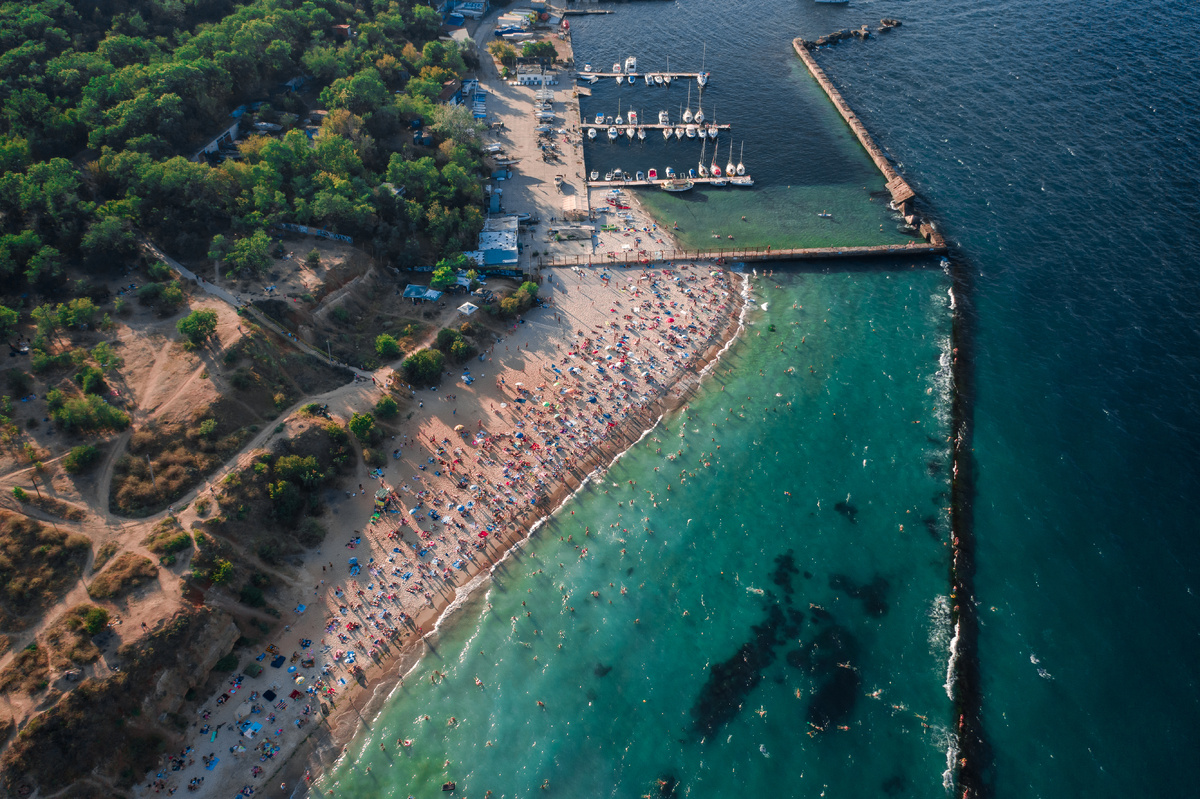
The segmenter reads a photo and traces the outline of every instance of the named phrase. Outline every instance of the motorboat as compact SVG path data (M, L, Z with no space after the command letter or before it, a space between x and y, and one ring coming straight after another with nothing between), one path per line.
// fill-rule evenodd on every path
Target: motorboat
M630 56L626 58L624 68L626 73L632 74L636 74L637 70L637 58L634 56Z
M824 210L816 215L821 218L828 219L833 218L833 215Z
M744 155L744 140L741 145L741 148L739 156L739 161L736 167L736 174L739 176L745 175L745 169L742 156Z
M587 135L590 140L594 140L597 136L597 130L593 127L589 127Z
M694 179L698 177L696 170L693 168L688 170L688 176L690 179Z
M658 123L661 125L669 125L669 113L664 110L660 110L658 117Z
M609 125L610 125L614 124L614 120L612 116L610 115L604 118L604 124Z
M599 77L593 74L582 74L582 72L579 76L580 80L584 81L590 84L594 84L599 81Z
M597 181L599 179L599 175L598 171L592 170L589 175L589 180L593 181Z
M665 168L665 174L667 179L673 179L677 176L674 168L669 166Z
M651 181L657 180L658 176L657 170L654 168L649 168L647 175L647 179Z
M607 134L610 141L613 141L617 139L619 135L618 129L614 126L615 127L609 127Z
M739 176L729 179L729 183L734 186L743 187L753 187L753 179L749 176Z
M709 185L713 186L722 187L727 185L727 180L721 179L712 180Z
M670 140L673 132L671 128L665 126L662 131L664 139Z
M630 125L637 126L639 123L638 115L636 111L630 110L627 115L627 120Z
M624 125L624 118L619 112L614 119L615 123L618 127Z
M699 125L701 126L697 126L697 136L702 139L706 139L708 135L707 130L703 125Z
M627 81L631 86L636 82L637 78L637 74L630 74L625 77Z
M637 127L637 136L640 141L644 141L646 137L645 129L642 127Z
M656 86L661 86L664 84L664 76L660 74L655 74L653 79Z
M605 121L603 113L597 113L594 119L594 124L599 125L603 125Z
M693 124L686 125L685 131L688 138L696 138L697 132L697 126Z
M612 68L613 73L619 74L622 73L622 68L620 62L614 62Z
M680 126L674 127L674 134L677 139L681 139L684 134L684 128Z
M612 181L614 178L614 173L610 171L605 174L605 176L604 180L607 181Z
M645 181L645 173L640 170L636 172L636 181Z
M593 71L591 63L585 63L583 67L583 73L590 73Z
M659 183L660 187L665 191L677 193L687 191L693 188L695 184L690 180L671 179Z

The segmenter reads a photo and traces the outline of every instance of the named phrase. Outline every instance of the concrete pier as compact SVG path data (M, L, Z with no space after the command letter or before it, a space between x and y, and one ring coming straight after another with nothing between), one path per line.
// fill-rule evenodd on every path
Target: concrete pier
M700 261L728 263L766 261L789 261L868 258L887 256L920 257L946 254L946 246L939 244L926 244L914 242L910 244L812 248L773 248L693 250L685 249L649 249L643 252L627 251L610 256L599 254L575 256L541 257L538 263L538 267L641 264L676 261Z
M896 171L883 152L875 143L863 124L815 60L804 39L798 37L793 40L793 47L813 77L826 94L886 179L886 186L897 208L907 217L913 214L913 203L915 193L903 178ZM919 230L934 245L945 246L941 234L929 223L920 219Z

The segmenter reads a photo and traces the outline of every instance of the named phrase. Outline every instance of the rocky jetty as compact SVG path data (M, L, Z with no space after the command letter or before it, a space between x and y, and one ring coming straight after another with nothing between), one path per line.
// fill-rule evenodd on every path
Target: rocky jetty
M804 48L811 51L817 48L835 44L843 40L854 39L864 40L873 36L867 24L863 24L859 28L839 30L811 41L802 39L799 40ZM900 20L889 18L880 19L880 26L876 32L886 32L902 24Z

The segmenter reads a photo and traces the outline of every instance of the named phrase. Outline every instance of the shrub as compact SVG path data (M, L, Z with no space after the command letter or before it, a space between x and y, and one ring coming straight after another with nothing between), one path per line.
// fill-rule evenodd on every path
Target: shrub
M285 480L279 480L269 485L268 490L270 498L273 504L272 513L278 521L286 523L295 519L304 507L304 499L298 487L292 482Z
M237 655L231 652L218 660L213 667L214 671L228 672L232 672L237 669L239 663L239 659Z
M215 433L217 427L217 423L215 419L210 418L202 420L198 427L198 434L201 438L208 439L212 439Z
M86 394L103 394L107 391L107 386L104 378L104 374L100 368L90 365L85 365L75 376L75 380Z
M177 322L177 330L193 345L199 345L216 331L218 318L216 313L212 311L202 311L196 310Z
M113 351L110 342L100 342L91 350L91 356L101 368L105 370L122 365L123 359L116 355Z
M375 404L375 414L381 418L390 418L395 416L398 412L398 405L392 397L388 396L384 396Z
M263 591L258 587L247 583L241 590L239 595L239 599L242 603L251 607L263 607L266 603Z
M347 309L342 306L337 306L331 312L331 314L336 321L342 324L347 324L350 320L350 315Z
M87 444L73 447L63 459L64 470L70 474L79 474L93 465L99 456L99 450L93 445Z
M223 584L229 580L233 574L233 566L231 562L225 559L218 559L209 575L211 582L215 585Z
M393 360L399 357L401 353L399 345L394 337L386 333L378 335L375 341L375 349L378 355L383 358Z
M96 635L107 627L109 619L109 615L106 610L98 607L91 607L85 612L84 619L84 626L87 632L91 635Z
M365 443L370 441L375 427L375 421L373 416L368 413L359 413L355 412L352 417L349 424L349 428L358 440Z
M18 501L23 503L28 501L29 497L27 493L20 486L14 487L12 491L14 496Z
M60 392L57 402L52 403L51 417L53 421L65 430L72 432L86 432L106 429L122 430L129 426L130 420L128 414L106 403L94 393L68 399L63 399Z
M402 371L408 382L416 384L437 383L440 379L445 357L440 351L432 349L423 349L406 358L402 364Z
M311 268L319 267L321 262L321 256L319 251L314 248L306 255L306 264Z
M302 545L308 548L312 548L318 546L324 539L326 535L326 531L323 525L316 519L310 517L304 519L296 532L297 541Z

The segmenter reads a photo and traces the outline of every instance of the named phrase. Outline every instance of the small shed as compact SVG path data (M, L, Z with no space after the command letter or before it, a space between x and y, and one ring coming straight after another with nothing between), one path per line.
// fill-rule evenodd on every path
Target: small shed
M458 307L458 311L464 315L469 316L476 312L479 307L467 301Z

